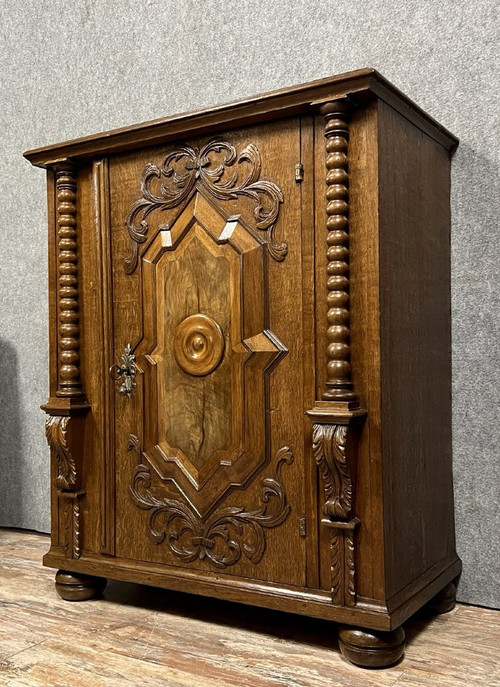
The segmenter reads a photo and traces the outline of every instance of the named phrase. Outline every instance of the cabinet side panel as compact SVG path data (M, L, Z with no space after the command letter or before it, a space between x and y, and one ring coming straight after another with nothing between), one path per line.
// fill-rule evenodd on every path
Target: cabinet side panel
M360 597L383 600L385 590L383 548L383 512L381 458L379 289L378 180L377 136L378 116L377 102L374 101L356 113L351 126L349 166L350 188L350 236L351 362L354 387L367 414L361 433L358 449L358 472L356 478L356 514L361 520L358 536L358 592Z
M84 390L90 406L85 422L84 452L82 464L82 486L85 492L81 505L81 524L82 550L96 552L100 550L100 528L103 451L103 434L105 426L103 391L106 384L102 327L102 291L103 279L101 269L100 237L101 225L95 220L98 210L95 199L94 184L95 180L92 166L89 162L79 168L78 222L80 302L80 338L81 376Z
M57 266L57 255L58 233L56 210L56 197L55 180L53 170L47 169L47 201L48 223L48 266L49 272L48 276L49 346L49 397L55 396L57 388L58 364L57 315L57 285L58 281ZM52 544L57 545L59 538L58 500L56 490L52 487L57 476L57 467L55 458L51 456L50 473L51 495L51 530Z
M381 354L382 389L381 404L385 518L385 549L387 594L389 598L434 565L450 557L454 550L454 530L451 451L451 340L450 317L450 164L448 152L384 103L379 103L380 244Z

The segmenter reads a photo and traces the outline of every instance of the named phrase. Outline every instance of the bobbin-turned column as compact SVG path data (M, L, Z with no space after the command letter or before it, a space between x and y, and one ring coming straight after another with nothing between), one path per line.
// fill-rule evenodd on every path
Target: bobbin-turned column
M52 285L56 295L56 321L50 324L56 328L57 354L55 358L57 385L49 400L42 408L47 413L46 436L57 466L55 481L58 509L58 528L57 543L68 559L77 559L81 556L82 514L81 503L85 496L83 481L83 459L85 424L85 417L89 407L82 385L80 367L80 330L77 223L77 166L70 161L56 163L52 168L55 181L55 218L57 230L55 252L57 269L54 278L57 282Z
M359 403L351 381L350 346L349 220L349 164L348 153L351 106L347 100L327 103L320 108L320 112L325 118L326 158L326 210L327 306L327 372L325 388L322 395L323 400Z
M356 573L356 532L362 525L356 511L357 445L366 411L361 408L359 399L354 389L351 373L350 309L349 142L352 105L346 98L323 104L319 110L325 121L326 183L326 295L327 315L325 324L327 345L325 353L326 373L325 385L320 398L307 414L313 422L312 445L314 458L322 479L324 494L322 526L330 530L330 578L332 603L338 606L354 607L357 602ZM339 642L341 650L348 660L363 665L388 665L401 656L404 650L404 634L383 633L382 638L359 628L343 630Z
M333 604L352 607L356 604L355 531L359 524L355 511L356 441L360 423L366 413L361 407L351 379L350 346L349 219L349 125L352 110L348 100L338 100L321 105L320 111L325 120L326 158L326 285L327 317L325 322L327 345L325 353L326 363L326 381L321 397L307 414L313 422L313 454L323 480L325 495L322 524L331 530L331 591Z

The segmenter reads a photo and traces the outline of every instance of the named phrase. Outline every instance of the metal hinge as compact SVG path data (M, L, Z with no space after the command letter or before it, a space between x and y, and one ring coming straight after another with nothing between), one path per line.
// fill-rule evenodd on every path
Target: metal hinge
M303 537L306 537L307 533L307 521L305 517L299 519L299 535Z
M298 162L295 166L295 182L297 183L301 183L304 179L304 167L302 163Z

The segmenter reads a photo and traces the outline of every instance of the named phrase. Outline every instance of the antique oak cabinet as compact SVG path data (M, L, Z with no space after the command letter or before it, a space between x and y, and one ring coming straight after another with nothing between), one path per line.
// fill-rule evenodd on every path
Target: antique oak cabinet
M455 553L450 434L450 157L458 141L372 69L366 69L198 112L190 113L26 152L27 159L48 171L50 302L50 397L45 406L47 439L52 451L52 545L43 562L57 569L56 588L65 600L83 600L101 592L108 577L324 618L340 624L340 646L347 659L364 666L385 666L399 659L404 649L403 621L427 602L442 611L452 608L461 564Z

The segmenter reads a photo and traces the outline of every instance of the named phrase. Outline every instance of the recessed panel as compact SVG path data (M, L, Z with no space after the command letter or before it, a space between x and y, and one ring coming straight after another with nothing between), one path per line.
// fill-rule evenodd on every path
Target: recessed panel
M217 246L197 224L174 253L165 253L157 264L157 314L158 348L151 354L158 368L158 430L160 445L168 452L165 442L171 449L179 449L193 466L199 471L214 452L228 449L232 439L231 366L232 354L230 336L231 312L230 262L223 254L227 246Z

